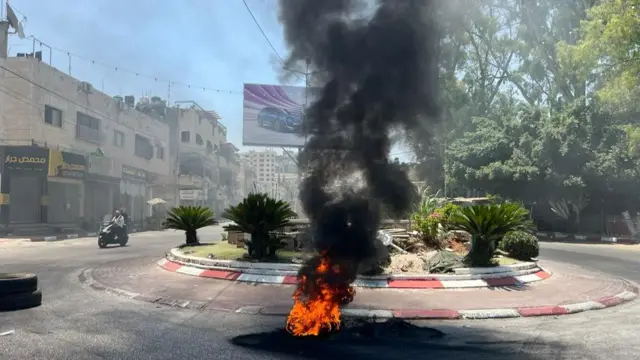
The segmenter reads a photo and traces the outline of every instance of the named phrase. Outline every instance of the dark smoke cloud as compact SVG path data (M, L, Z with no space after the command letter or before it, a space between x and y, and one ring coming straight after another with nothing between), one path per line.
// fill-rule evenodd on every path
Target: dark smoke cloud
M389 0L376 2L374 11L367 12L367 2L343 0L280 0L280 18L290 50L289 64L309 63L312 69L318 71L315 81L323 87L315 103L311 104L305 116L305 127L311 134L300 156L300 164L306 177L301 186L300 196L303 207L310 219L316 247L321 251L327 251L330 258L357 265L375 254L375 241L382 206L395 214L402 214L409 209L415 196L415 189L404 171L387 159L391 145L390 134L393 129L412 130L427 127L439 114L437 99L439 29L436 23L436 0ZM364 188L335 194L328 187L332 182L358 171L363 172Z

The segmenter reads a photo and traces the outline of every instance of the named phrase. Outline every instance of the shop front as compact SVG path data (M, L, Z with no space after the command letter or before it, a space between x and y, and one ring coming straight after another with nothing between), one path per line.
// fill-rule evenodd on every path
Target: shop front
M87 168L85 156L68 152L55 150L51 149L49 155L48 188L49 200L47 222L50 224L72 224L81 226L84 215L84 194L85 192L84 181Z
M0 191L2 195L2 202L0 213L3 225L45 223L47 218L48 196L47 176L49 167L49 149L35 146L5 146L3 157L3 169L0 184Z
M120 191L119 191L121 179L120 174L116 174L113 159L102 155L92 154L88 156L88 171L85 178L84 228L88 230L96 229L106 215L112 215L115 208L121 207L120 202Z
M140 229L144 228L144 221L148 207L146 203L148 196L148 173L144 170L122 164L122 178L120 184L120 206L126 209L135 228Z

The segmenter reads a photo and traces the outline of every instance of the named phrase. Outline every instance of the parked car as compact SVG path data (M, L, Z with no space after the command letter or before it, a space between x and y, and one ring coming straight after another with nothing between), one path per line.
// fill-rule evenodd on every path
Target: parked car
M301 122L301 115L295 114L285 109L281 109L273 107L267 107L262 109L258 115L258 125L261 127L271 129L277 132L296 132L300 130Z

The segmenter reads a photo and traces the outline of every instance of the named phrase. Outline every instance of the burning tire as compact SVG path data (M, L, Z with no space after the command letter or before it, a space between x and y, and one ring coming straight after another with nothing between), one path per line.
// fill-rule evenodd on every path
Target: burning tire
M37 275L29 273L5 273L0 275L0 311L6 311L24 309L39 306L42 300L42 294L38 289L38 280Z

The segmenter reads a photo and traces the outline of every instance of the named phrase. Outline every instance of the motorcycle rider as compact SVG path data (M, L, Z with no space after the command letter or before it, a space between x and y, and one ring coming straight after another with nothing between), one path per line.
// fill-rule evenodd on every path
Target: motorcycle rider
M116 210L113 218L111 221L114 225L113 230L115 234L118 238L122 238L127 235L125 235L125 219L123 215L121 214L120 210Z

